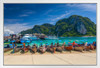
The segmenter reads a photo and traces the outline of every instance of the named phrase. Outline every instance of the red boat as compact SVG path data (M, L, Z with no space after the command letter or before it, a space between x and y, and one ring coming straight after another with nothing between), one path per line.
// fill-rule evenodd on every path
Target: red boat
M71 51L73 48L73 46L65 46L65 49Z
M23 44L24 48L20 49L22 50L21 53L23 53L28 52L29 48L30 47L26 47L24 42Z

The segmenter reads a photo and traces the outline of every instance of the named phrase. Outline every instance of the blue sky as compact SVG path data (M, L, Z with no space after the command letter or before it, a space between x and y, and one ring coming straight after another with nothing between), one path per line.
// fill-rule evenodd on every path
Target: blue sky
M17 33L23 30L26 30L33 27L35 25L40 25L44 23L49 23L54 24L59 20L65 18L67 18L72 15L81 15L81 16L90 18L95 24L96 22L96 4L76 4L72 3L74 4L4 4L4 29L5 33L8 32L13 33Z

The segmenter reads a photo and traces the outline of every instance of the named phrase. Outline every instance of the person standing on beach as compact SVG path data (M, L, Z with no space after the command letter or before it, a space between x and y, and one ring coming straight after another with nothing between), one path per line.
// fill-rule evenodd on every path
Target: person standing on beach
M17 46L15 42L11 43L13 44L13 52L11 53L15 53L15 47Z
M74 43L73 41L72 46L75 47L75 42Z
M62 49L64 50L65 45L65 41L62 45Z
M84 46L84 50L86 50L87 45L87 41Z

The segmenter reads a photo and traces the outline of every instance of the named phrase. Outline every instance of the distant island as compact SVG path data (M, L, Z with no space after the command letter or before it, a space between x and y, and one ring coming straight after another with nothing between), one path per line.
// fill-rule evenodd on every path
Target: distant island
M58 20L55 25L54 25L47 23L40 25L36 25L32 28L24 31L22 31L19 33L23 35L26 34L41 33L45 34L46 35L55 35L59 37L65 37L74 36L72 37L77 36L77 37L86 36L96 36L96 24L89 19L90 18L80 16L78 15L74 15L70 16L70 17Z

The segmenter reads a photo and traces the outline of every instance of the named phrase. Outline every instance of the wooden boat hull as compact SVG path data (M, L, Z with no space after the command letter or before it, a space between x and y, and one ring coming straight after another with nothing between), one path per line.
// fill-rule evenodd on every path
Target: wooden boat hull
M62 52L62 47L57 47L56 50L60 52Z
M83 51L83 47L74 47L74 50L79 51L83 52L81 51Z
M54 51L53 47L52 49L51 47L49 51L53 53Z
M14 52L18 52L22 49L20 48L16 48L15 47Z
M64 50L64 46L62 46L62 50Z
M85 46L84 50L89 51L90 50L94 50L95 48L93 45L91 46Z
M56 47L52 47L54 48L49 48L49 51L53 53L55 53L56 49Z
M94 49L96 49L96 46L94 46Z
M46 49L41 48L38 50L42 53L45 53Z
M4 52L6 52L12 50L12 48L4 48Z
M37 52L37 48L32 48L32 50L31 48L32 52L36 53Z
M50 51L50 47L48 45L46 48L46 51L50 52L48 51Z
M52 48L54 49L54 54L56 50L56 47Z
M52 48L50 48L50 52L54 52L54 49Z
M86 46L85 49L87 51L91 50L90 49L90 46Z
M74 48L72 46L68 46L66 47L65 48L65 49L70 51L71 50Z
M20 48L15 48L13 49L15 50L10 53L15 53L20 51L22 49Z
M29 49L27 48L24 49L23 47L21 50L21 53L25 53L28 52Z
M26 47L24 51L27 52L28 52L29 49L27 48Z
M94 46L92 44L90 47L90 50L94 50Z

